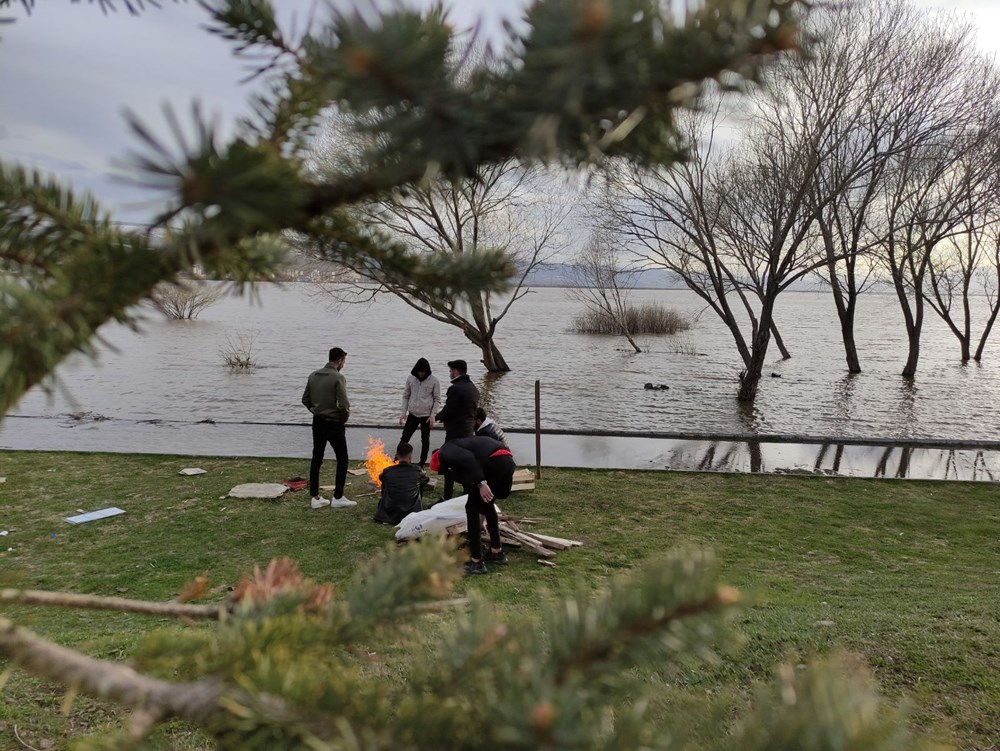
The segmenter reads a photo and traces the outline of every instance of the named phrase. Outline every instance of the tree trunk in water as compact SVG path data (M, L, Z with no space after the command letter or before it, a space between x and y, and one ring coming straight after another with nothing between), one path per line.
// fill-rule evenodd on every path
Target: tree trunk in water
M844 353L847 358L847 373L861 373L861 358L858 357L858 346L854 339L854 326L847 328L840 328L844 338Z
M771 326L771 330L775 343L778 348L783 360L791 359L791 355L784 345L783 340L777 327L772 319Z
M748 402L755 401L756 396L770 339L774 300L765 300L760 315L760 323L754 336L750 359L747 368L741 375L741 382L737 397L739 401Z
M901 374L904 378L911 378L915 375L919 359L920 349L920 332L916 330L911 330L907 332L908 334L909 345L907 361Z
M985 346L997 317L1000 312L1000 301L992 307L991 313L979 342L974 358L976 362L980 362Z
M508 372L510 369L503 356L491 338L479 344L483 355L482 362L488 372Z
M861 369L855 336L854 326L856 302L856 296L852 295L846 299L842 291L837 287L834 295L841 328L846 360L849 373L860 373Z

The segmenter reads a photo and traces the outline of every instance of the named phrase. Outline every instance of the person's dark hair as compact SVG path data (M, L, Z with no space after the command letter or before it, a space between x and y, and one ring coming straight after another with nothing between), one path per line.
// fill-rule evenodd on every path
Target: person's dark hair
M487 414L484 408L480 407L476 409L474 417L481 422L485 422L487 418Z
M412 456L413 451L413 447L410 443L406 442L400 442L397 446L396 450L396 454L397 458L401 458L407 456Z
M467 374L467 365L466 361L462 360L454 360L447 363L449 369L457 370L461 374Z
M343 349L339 347L334 347L329 350L329 361L334 362L345 357L347 353Z

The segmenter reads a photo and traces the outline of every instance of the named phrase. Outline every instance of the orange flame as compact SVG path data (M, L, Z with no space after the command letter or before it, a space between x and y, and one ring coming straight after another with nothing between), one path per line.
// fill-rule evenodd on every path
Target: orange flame
M381 472L387 467L397 463L384 451L384 442L380 439L375 439L369 436L366 456L365 467L372 482L377 486L381 487L380 476Z

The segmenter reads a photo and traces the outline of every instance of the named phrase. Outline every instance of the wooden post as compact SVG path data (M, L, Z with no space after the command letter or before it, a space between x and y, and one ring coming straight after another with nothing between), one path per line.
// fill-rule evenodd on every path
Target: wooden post
M541 443L540 420L540 380L535 380L535 437L536 465L535 476L536 480L541 478Z

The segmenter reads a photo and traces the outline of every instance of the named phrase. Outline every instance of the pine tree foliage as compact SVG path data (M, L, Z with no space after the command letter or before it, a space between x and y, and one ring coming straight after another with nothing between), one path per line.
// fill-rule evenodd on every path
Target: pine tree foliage
M67 672L63 651L0 617L0 648L12 661L45 676L71 684L77 691L119 701L147 717L144 733L166 719L181 718L207 731L222 749L282 751L286 749L527 749L685 749L683 717L671 727L659 727L650 720L648 687L638 678L640 669L664 668L681 660L716 659L714 647L728 637L727 614L740 603L737 592L717 582L712 555L700 550L681 551L614 578L602 592L585 587L552 605L542 616L501 623L487 605L476 600L457 616L435 647L416 656L408 673L391 680L366 668L365 649L372 637L412 639L420 610L448 604L456 569L448 542L430 540L379 555L341 593L303 578L293 563L283 559L244 578L228 602L204 608L215 623L208 627L164 628L147 634L129 667L78 656L74 671ZM773 688L761 689L759 703L732 735L720 735L714 748L850 750L913 748L899 716L882 706L865 677L835 659L800 671L783 667ZM132 730L94 740L89 748L119 748ZM197 581L190 591L204 590L207 582Z
M205 0L212 30L228 40L267 84L237 137L224 145L196 107L191 113L195 136L168 110L174 143L165 145L133 118L141 150L134 160L145 182L166 192L171 204L157 224L170 230L158 248L144 235L120 230L91 196L76 196L59 181L7 164L0 171L0 408L4 412L73 350L85 349L103 322L134 322L134 305L196 263L209 272L249 283L276 270L282 259L277 234L291 231L322 239L332 258L364 258L441 296L501 289L513 270L503 252L444 262L422 259L353 218L351 207L408 184L473 176L479 165L511 159L577 167L619 156L648 164L669 164L682 154L672 115L710 77L729 85L754 78L766 55L795 45L796 0L707 0L679 22L659 0L537 0L527 12L528 31L511 35L505 65L456 74L453 31L443 10L337 13L296 39L286 37L265 0ZM539 616L503 623L479 601L458 613L453 628L398 681L371 674L361 653L374 635L413 635L415 621L426 608L456 608L449 596L456 567L447 543L430 540L380 557L340 592L304 579L291 562L278 560L246 577L228 602L204 606L84 598L2 590L0 601L155 612L208 621L149 632L130 665L105 661L56 645L0 615L0 651L11 663L79 692L132 708L131 725L114 736L81 741L80 748L140 748L157 724L177 717L206 730L221 749L588 749L684 749L684 717L670 727L654 726L639 671L697 656L709 659L738 596L717 583L710 555L686 551L616 578L599 594L583 587ZM801 748L846 751L913 747L867 683L845 680L840 663L787 672L734 734L719 733L714 747L752 750ZM355 117L371 146L352 167L319 177L305 167L308 141L322 113L332 106ZM122 0L130 12L157 3ZM188 593L205 590L196 579Z

